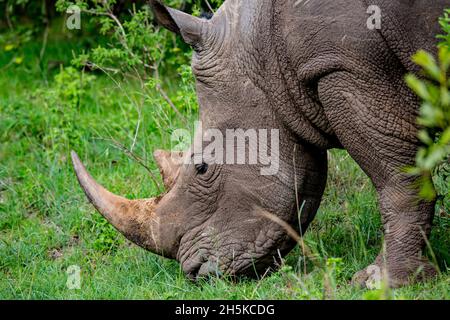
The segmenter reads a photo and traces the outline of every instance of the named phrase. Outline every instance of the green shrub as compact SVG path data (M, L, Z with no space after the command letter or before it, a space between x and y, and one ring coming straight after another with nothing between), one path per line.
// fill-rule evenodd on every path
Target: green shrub
M190 52L190 48L177 37L169 32L158 27L154 22L153 15L146 1L134 3L128 10L117 13L117 1L77 1L57 0L56 7L59 12L65 12L68 7L74 4L80 7L82 17L91 17L91 23L95 24L101 35L107 36L107 43L98 44L84 54L74 59L74 63L79 66L88 66L94 69L98 69L115 74L135 76L144 79L151 77L157 77L162 73L166 74L167 71L176 71L179 66L189 63L189 55L183 54ZM163 2L172 7L183 7L187 11L198 15L202 10L202 6L207 2L192 0L174 0ZM208 1L214 8L223 1Z
M430 200L437 196L444 210L450 213L450 87L450 80L449 76L450 66L450 9L446 9L444 16L439 20L445 34L438 37L443 40L439 45L437 59L425 51L420 51L413 56L413 61L422 67L424 79L420 79L414 75L409 74L406 79L409 86L423 101L420 110L420 114L418 118L418 124L422 127L419 133L419 138L423 145L419 150L416 159L416 166L408 169L409 174L418 175L421 188L420 194L424 198Z

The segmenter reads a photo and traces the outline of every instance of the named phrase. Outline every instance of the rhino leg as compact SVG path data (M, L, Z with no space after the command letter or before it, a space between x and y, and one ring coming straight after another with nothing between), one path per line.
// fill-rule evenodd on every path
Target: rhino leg
M402 77L398 79L397 85L392 85L392 77L379 77L380 73L374 72L370 81L360 81L359 77L347 72L339 72L327 76L320 81L319 88L320 99L329 120L342 144L371 179L377 190L380 209L384 226L384 247L374 263L354 276L354 282L364 286L384 274L388 276L390 286L395 287L427 278L436 274L435 268L421 254L426 245L426 240L430 233L434 210L434 203L420 200L412 179L401 172L405 166L413 164L419 144L416 137L415 117L418 103L406 88L402 87Z
M384 246L373 264L353 276L353 283L359 286L368 287L372 284L379 282L385 277L391 287L397 287L418 281L423 281L428 278L436 275L436 269L427 259L422 256L422 252L430 235L434 208L434 202L421 201L417 199L417 191L411 188L412 180L396 176L393 180L388 182L379 191L379 202L384 228Z

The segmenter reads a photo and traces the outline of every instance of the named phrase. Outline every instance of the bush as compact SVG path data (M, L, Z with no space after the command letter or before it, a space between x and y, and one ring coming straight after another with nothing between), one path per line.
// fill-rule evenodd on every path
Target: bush
M409 86L423 100L420 110L420 114L418 118L418 123L422 128L419 132L419 138L423 145L419 150L416 159L416 166L408 169L409 173L419 176L419 182L421 186L420 196L428 200L432 200L437 196L440 203L445 212L450 212L450 80L449 76L450 66L450 8L439 21L445 34L438 37L443 40L439 45L437 61L431 54L421 50L413 56L413 61L422 67L424 79L420 79L412 74L408 75L406 79Z

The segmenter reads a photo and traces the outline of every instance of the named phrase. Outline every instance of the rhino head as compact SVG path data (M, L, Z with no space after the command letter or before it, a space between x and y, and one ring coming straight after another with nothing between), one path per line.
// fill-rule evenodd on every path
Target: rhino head
M200 162L194 148L182 153L156 151L154 155L160 168L167 192L156 199L130 200L112 194L97 183L88 173L76 154L71 154L79 182L91 203L108 221L131 241L150 251L168 258L177 259L188 277L194 279L209 275L243 275L252 276L263 273L277 265L281 257L289 252L296 244L281 221L290 225L299 233L303 232L316 213L323 192L326 176L326 154L300 142L273 113L270 99L257 83L261 81L251 52L246 47L248 22L237 15L237 1L227 1L210 20L201 19L164 6L158 1L151 1L156 18L161 25L178 34L195 49L192 66L195 77L203 131L210 129L226 136L227 130L239 128L243 130L256 129L279 130L279 149L276 154L277 170L272 174L262 174L262 169L267 168L267 163L233 163L213 161L200 157ZM247 144L244 149L223 150L222 154L245 152L252 148ZM198 138L203 145L207 139ZM278 218L268 219L268 214Z

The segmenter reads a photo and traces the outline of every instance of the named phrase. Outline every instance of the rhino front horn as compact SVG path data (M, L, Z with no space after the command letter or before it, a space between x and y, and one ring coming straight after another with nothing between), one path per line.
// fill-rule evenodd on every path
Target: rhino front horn
M81 186L89 200L97 210L101 214L120 232L131 241L140 246L154 253L170 258L174 258L177 249L167 243L174 243L168 240L165 234L165 217L158 213L157 208L159 202L159 198L154 198L138 200L129 200L111 193L95 181L87 171L76 153L72 151L71 156L76 175Z

